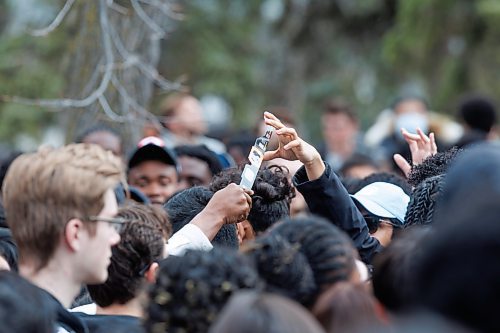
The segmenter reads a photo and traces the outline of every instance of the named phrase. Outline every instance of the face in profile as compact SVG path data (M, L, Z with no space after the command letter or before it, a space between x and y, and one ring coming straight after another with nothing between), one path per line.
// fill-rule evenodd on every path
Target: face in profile
M178 179L176 167L159 161L145 161L130 169L128 176L129 184L138 188L150 199L153 204L163 205L178 189Z
M96 216L96 220L91 222L85 223L95 223L95 233L87 232L82 248L82 256L77 259L81 259L82 265L80 274L84 283L91 284L97 284L105 282L108 276L108 267L110 263L110 259L112 254L111 250L112 246L116 245L120 240L120 236L117 230L113 224L105 221L115 217L118 212L118 206L114 194L112 190L108 190L104 196L104 206L100 213ZM98 220L99 217L103 217L102 221Z

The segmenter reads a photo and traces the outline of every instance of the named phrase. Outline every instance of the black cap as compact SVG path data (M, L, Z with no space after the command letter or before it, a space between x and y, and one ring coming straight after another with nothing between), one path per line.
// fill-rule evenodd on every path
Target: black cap
M142 139L138 144L136 150L132 154L129 160L128 165L129 170L134 167L145 161L152 161L150 160L159 161L165 163L165 164L175 166L178 173L181 170L177 161L175 153L165 146L165 144L163 140L157 137L150 136Z

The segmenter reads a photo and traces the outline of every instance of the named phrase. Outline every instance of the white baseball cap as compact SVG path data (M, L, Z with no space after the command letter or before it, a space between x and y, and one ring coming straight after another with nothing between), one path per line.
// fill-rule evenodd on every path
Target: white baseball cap
M364 187L353 195L350 196L365 208L370 213L377 216L387 218L395 218L404 225L404 219L410 198L402 189L402 188L393 184L385 182L374 182Z

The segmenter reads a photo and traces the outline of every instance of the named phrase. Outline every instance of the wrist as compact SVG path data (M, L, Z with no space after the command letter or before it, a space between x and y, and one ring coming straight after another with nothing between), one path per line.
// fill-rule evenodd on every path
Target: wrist
M306 169L307 176L310 181L315 180L321 177L321 176L324 172L326 168L323 161L321 157L318 153L314 158L304 163L305 171Z
M200 228L205 235L206 235L208 239L212 240L215 235L223 225L225 216L216 210L211 209L210 207L206 207L206 208L196 215L190 223L195 225Z

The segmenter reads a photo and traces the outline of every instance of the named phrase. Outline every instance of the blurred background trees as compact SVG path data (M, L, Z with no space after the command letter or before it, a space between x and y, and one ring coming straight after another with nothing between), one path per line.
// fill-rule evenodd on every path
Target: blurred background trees
M168 21L168 33L161 45L161 56L158 60L158 72L171 81L179 80L198 97L215 97L232 115L228 125L232 128L251 128L266 106L285 105L296 115L303 130L307 130L311 139L317 139L322 104L326 98L342 96L355 106L365 127L399 94L409 92L426 96L434 110L454 115L457 100L466 92L480 92L495 98L500 88L500 78L496 72L500 65L500 2L496 0L262 0L180 0L175 2L182 14ZM95 66L84 61L95 53L92 48L99 45L99 36L90 32L97 14L77 0L74 10L60 27L46 37L38 38L28 35L26 29L43 26L51 20L65 2L57 0L0 0L0 95L14 95L33 98L77 97L81 91L74 84ZM42 140L49 125L64 126L67 139L80 127L89 122L89 109L67 110L54 114L42 108L3 102L0 106L0 140L9 144L20 142L20 134L27 133L36 140ZM139 98L140 89L132 93L154 114L167 90L156 84L154 90ZM110 106L123 112L119 99L109 95ZM140 28L135 21L127 21L128 33ZM130 0L121 0L114 3L129 8ZM93 114L105 115L97 103ZM126 124L133 129L138 126L137 120ZM81 62L75 63L77 53Z

